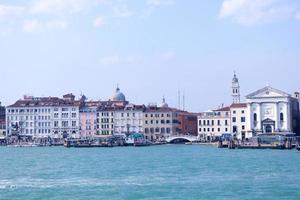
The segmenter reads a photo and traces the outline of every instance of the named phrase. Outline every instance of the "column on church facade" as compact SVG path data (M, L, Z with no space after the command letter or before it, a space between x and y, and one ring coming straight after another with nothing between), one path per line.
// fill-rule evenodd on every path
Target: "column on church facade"
M292 125L292 121L291 119L293 118L291 112L290 102L289 102L287 103L286 104L286 112L284 114L284 129L287 131L291 131L289 132L293 131L292 128L293 130Z
M274 106L274 115L275 125L274 129L275 127L275 132L279 132L280 130L280 116L278 112L278 103L276 102Z
M262 113L261 108L262 107L261 103L257 103L257 107L256 111L257 115L257 126L256 126L259 131L263 131L262 129L262 125L261 127L262 123L262 115L261 117Z

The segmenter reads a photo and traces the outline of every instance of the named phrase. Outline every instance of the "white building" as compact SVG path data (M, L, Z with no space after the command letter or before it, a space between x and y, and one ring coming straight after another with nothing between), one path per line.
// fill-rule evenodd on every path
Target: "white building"
M24 96L24 98L16 102L12 105L7 107L6 114L6 132L7 136L17 135L22 136L27 136L33 138L42 138L49 137L54 138L79 137L79 106L80 102L74 100L75 97L71 94L68 94L62 99L55 97L32 97Z
M144 133L143 124L143 113L145 109L145 105L139 105L127 104L124 109L120 110L116 110L114 116L114 133L117 135L127 134L138 133Z
M292 96L284 92L274 88L268 86L261 89L250 94L246 96L247 102L247 113L249 119L247 123L248 131L250 134L254 135L262 133L291 132L298 132L299 120L299 95L300 94L296 93L296 97L292 97Z
M210 111L209 111L201 113L198 117L198 135L200 139L210 141L222 136L222 134L231 133L231 122L230 107L224 107L216 110Z

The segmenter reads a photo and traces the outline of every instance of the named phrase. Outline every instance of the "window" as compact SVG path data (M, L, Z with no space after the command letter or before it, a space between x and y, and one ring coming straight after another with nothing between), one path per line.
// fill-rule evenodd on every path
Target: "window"
M257 114L255 112L253 116L254 122L257 122Z
M76 127L76 121L72 121L72 127Z
M243 130L245 130L245 126L243 124L242 129Z
M227 127L228 123L228 120L225 120L225 124Z
M166 131L168 133L170 133L170 128L167 128Z
M236 121L236 117L233 117L232 120L235 124Z
M245 117L241 117L241 122L246 122L246 118Z
M219 119L218 122L219 127L221 124Z
M240 112L243 114L246 112L243 110Z
M280 121L283 122L284 120L284 114L282 113L280 113Z
M68 108L62 108L63 113L64 112L68 111Z
M76 113L72 113L72 118L76 118L77 114L76 116Z
M234 109L233 114L236 114L236 110L235 111Z
M214 125L214 120L212 120L212 125Z
M54 127L58 127L58 121L54 121Z
M62 121L62 127L68 127L68 121Z

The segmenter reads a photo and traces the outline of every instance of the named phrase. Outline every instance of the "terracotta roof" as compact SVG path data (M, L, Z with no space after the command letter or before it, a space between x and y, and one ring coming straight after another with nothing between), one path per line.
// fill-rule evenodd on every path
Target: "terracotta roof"
M28 98L16 101L15 103L7 107L44 107L61 106L80 106L81 102L79 101L67 101L63 99L61 99L57 97L31 97L33 98Z
M213 111L221 112L222 111L230 111L230 107L228 106L226 107L224 107Z
M247 104L245 103L239 103L237 104L233 104L229 107L232 108L247 108Z
M147 108L146 106L145 112L178 112L181 111L175 108L165 107L149 106Z

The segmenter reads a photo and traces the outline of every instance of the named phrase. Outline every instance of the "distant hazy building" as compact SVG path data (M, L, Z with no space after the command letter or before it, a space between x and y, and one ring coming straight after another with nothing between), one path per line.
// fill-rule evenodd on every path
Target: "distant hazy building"
M79 137L79 111L80 101L75 101L75 96L71 94L63 95L63 98L51 97L40 97L24 96L24 98L15 102L14 104L7 107L6 114L6 130L7 136L17 135L21 136L25 136L33 138L40 138L49 137L58 138L75 137Z
M293 97L287 93L277 89L267 86L246 96L247 102L247 115L249 119L248 122L248 132L254 135L262 133L290 132L299 132L299 93L295 93L295 97Z
M243 103L235 103L230 106L231 127L230 131L234 134L235 134L238 139L243 139L251 137L251 135L247 134L248 127L247 126L247 120L249 120L248 116L247 115L247 104Z
M6 122L5 111L5 107L1 105L1 101L0 104L0 140L4 139L6 134Z
M201 113L198 117L198 135L200 139L207 140L213 140L217 138L222 136L222 134L231 133L231 122L230 107L225 107L218 109Z
M145 105L140 105L128 104L123 108L125 109L117 109L115 110L114 119L114 131L117 135L138 133L142 134L144 133L143 124L143 113L145 109Z
M178 113L179 130L179 134L186 135L192 135L196 136L198 135L197 126L197 118L198 114L194 113L184 112L183 111Z
M97 133L97 109L101 104L101 102L99 101L86 101L85 95L84 97L83 95L82 101L79 112L80 116L80 137L84 137L82 138L88 137L92 137L96 135Z
M176 109L168 107L168 105L165 101L163 98L163 103L159 106L155 105L151 105L147 106L144 112L144 120L143 124L144 128L144 132L146 139L154 141L157 140L162 140L169 136L177 134L179 134L179 123L178 119L179 111Z
M102 102L101 104L97 109L97 135L107 136L111 136L115 134L115 112L122 110L124 110L125 106L129 103L126 100L125 95L120 91L119 87L117 87L115 92L112 96L112 98L108 100L110 101Z

